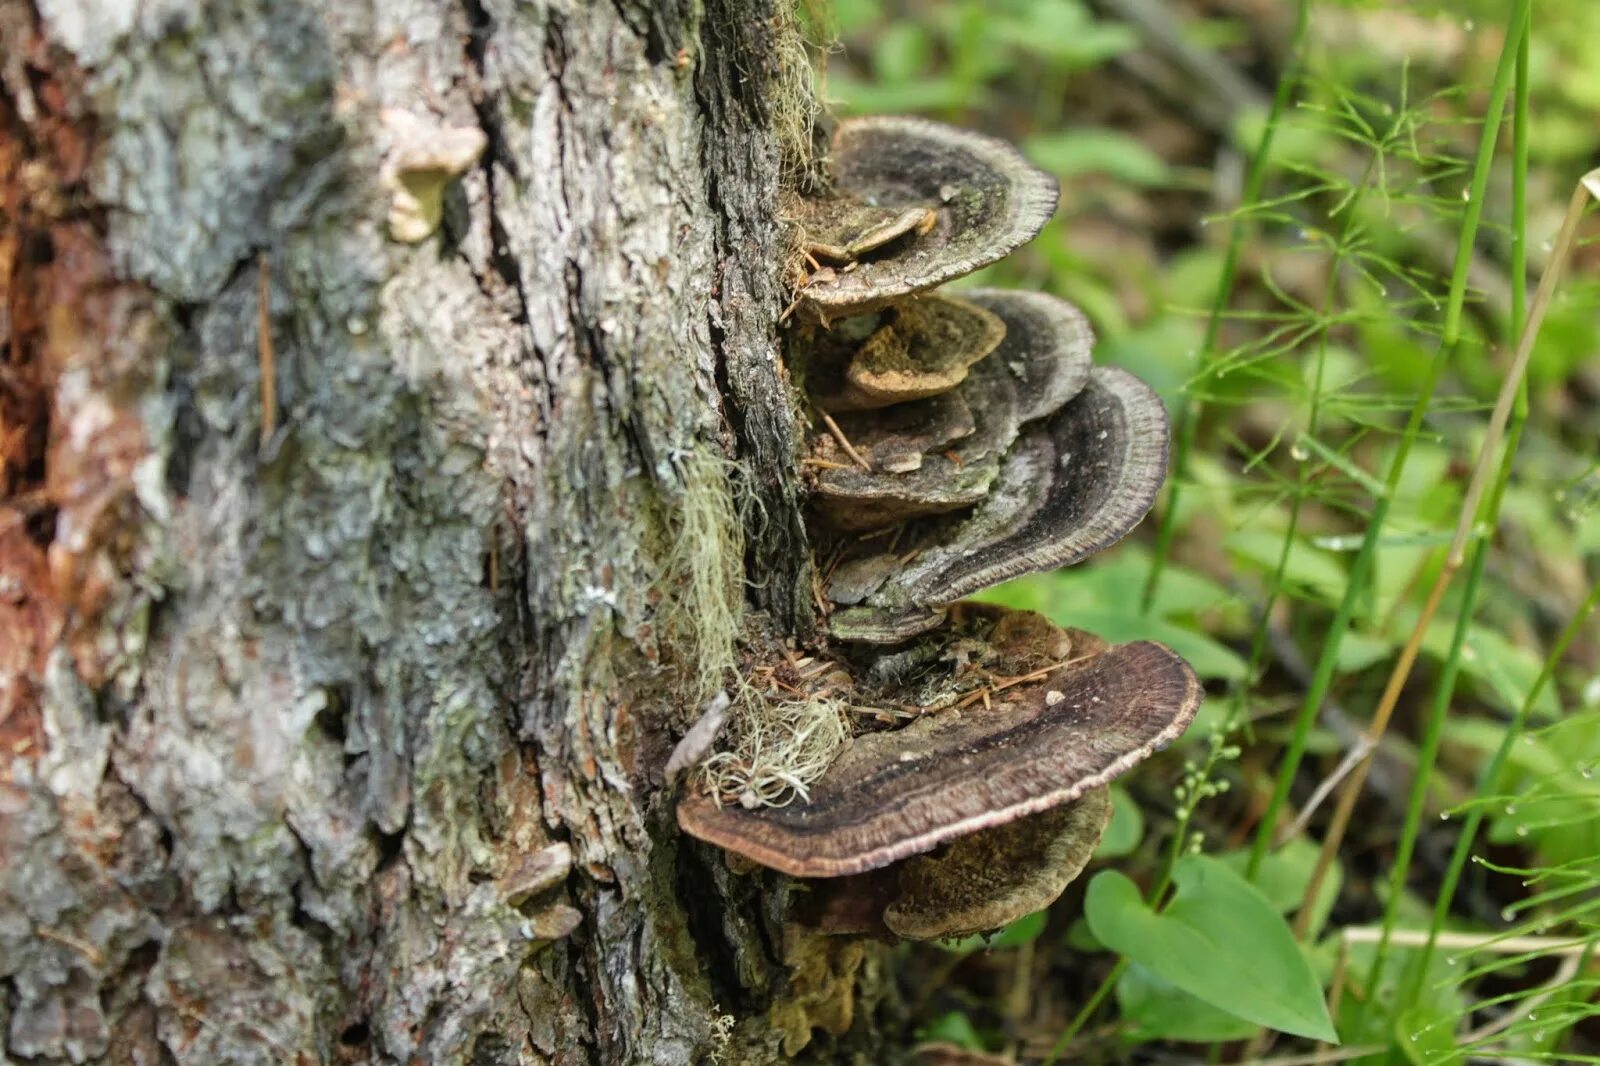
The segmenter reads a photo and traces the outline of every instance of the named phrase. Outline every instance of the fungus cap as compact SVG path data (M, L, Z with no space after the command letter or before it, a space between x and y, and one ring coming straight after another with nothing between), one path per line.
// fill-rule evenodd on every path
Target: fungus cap
M1073 304L1046 293L987 288L963 292L963 299L996 315L1004 325L1005 335L991 358L1004 365L1015 377L1021 402L1018 418L1025 423L1050 415L1081 392L1091 374L1094 333L1084 313Z
M1146 384L1121 368L1096 367L1083 391L1028 435L1026 454L1032 465L1049 467L1048 486L1041 499L1036 488L1026 506L1012 504L1013 516L1023 518L997 539L981 507L948 542L917 559L902 577L911 602L925 605L952 601L1024 573L1068 566L1112 545L1133 529L1148 513L1166 476L1170 430L1164 404ZM1004 509L1006 501L995 500L994 509Z
M1010 689L989 708L925 714L902 729L856 737L810 790L809 801L755 811L717 805L706 796L688 796L676 810L680 827L689 834L795 877L837 877L878 868L966 835L1071 802L1131 768L1185 731L1200 702L1203 691L1189 665L1162 644L1138 642L1112 647L1049 673L1036 683Z
M817 406L834 413L872 410L947 393L965 379L970 367L993 352L1004 338L1005 324L996 314L969 301L938 295L928 295L856 322L808 332L812 355L807 366L807 385ZM873 328L864 337L860 334L867 323Z
M832 140L830 163L839 210L854 210L853 204L866 204L888 210L933 207L937 214L932 226L889 254L854 262L853 269L821 272L799 290L803 307L820 320L872 311L1001 259L1037 234L1055 210L1059 192L1054 177L1032 165L1014 147L996 138L919 118L880 116L845 120L838 125Z
M936 541L904 568L884 579L856 610L856 624L865 625L867 612L875 607L893 616L911 607L948 603L1024 573L1068 566L1117 542L1140 522L1153 504L1166 473L1169 430L1164 406L1154 392L1132 375L1118 368L1094 367L1082 392L1048 419L1028 427L1006 457L986 496L968 516L927 536Z
M1053 903L1086 866L1109 823L1112 811L1108 788L1100 787L1085 792L1078 800L952 841L939 851L905 859L898 867L899 894L883 911L883 922L891 932L904 939L929 940L959 937L996 929Z

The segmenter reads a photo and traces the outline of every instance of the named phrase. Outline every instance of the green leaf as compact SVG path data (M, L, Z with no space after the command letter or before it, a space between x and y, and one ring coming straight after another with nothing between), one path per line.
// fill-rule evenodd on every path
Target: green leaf
M1094 858L1101 859L1121 857L1131 853L1138 845L1144 834L1144 819L1139 807L1125 789L1114 784L1110 789L1113 812L1111 820L1094 853Z
M1282 914L1288 914L1300 906L1320 855L1320 848L1304 837L1296 837L1282 847L1266 856L1253 883ZM1343 879L1343 870L1339 863L1335 861L1320 887L1310 926L1310 935L1313 939L1320 930L1338 897ZM1242 877L1248 866L1250 855L1249 849L1241 849L1217 857Z
M952 1011L941 1016L918 1032L918 1039L925 1042L943 1042L976 1051L986 1051L983 1040L970 1019L964 1012Z
M1297 539L1290 549L1284 569L1284 581L1316 592L1330 602L1337 603L1342 597L1348 579L1345 570L1332 555ZM1225 537L1225 547L1257 566L1269 577L1276 572L1282 550L1282 534L1264 529L1240 529Z
M1255 1024L1219 1009L1182 990L1135 962L1125 970L1117 985L1116 994L1124 1020L1133 1027L1132 1036L1137 1039L1161 1039L1194 1042L1232 1041L1250 1037L1257 1029Z
M1257 1024L1315 1040L1338 1040L1317 980L1282 916L1266 897L1223 863L1207 855L1189 855L1174 866L1175 898L1161 914L1151 911L1132 881L1114 870L1101 871L1088 887L1085 912L1093 933L1105 944L1173 985L1222 1010Z
M1132 601L1126 610L1110 608L1073 610L1069 612L1046 611L1047 616L1059 624L1081 627L1113 643L1137 640L1153 640L1166 644L1187 661L1202 679L1240 680L1247 674L1247 666L1239 655L1211 638L1171 622L1137 613L1137 601Z

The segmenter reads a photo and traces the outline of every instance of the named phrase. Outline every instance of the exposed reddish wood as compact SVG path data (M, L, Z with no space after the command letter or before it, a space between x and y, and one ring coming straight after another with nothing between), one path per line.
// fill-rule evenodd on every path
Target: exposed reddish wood
M134 397L137 375L153 332L149 302L141 287L116 279L105 249L105 228L85 185L96 133L83 96L83 72L59 60L37 34L22 46L34 105L29 119L8 92L0 95L0 381L0 781L17 758L34 758L44 749L37 700L51 650L65 639L85 680L96 685L104 674L91 637L108 597L121 578L127 545L117 542L122 517L133 504L132 470L148 451L138 413L119 404ZM68 374L75 376L72 390L57 388Z

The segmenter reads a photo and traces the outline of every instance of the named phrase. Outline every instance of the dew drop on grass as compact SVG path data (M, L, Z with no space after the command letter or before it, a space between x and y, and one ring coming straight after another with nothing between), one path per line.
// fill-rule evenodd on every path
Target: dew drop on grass
M1523 825L1516 826L1516 836L1523 838L1527 837L1529 834L1529 830L1527 826Z
M1459 956L1448 956L1445 961L1447 966L1452 967L1458 966L1460 962Z
M1513 907L1504 907L1500 912L1500 916L1502 920L1508 922L1514 920L1516 913Z
M1291 446L1290 453L1292 460L1303 462L1309 458L1309 451L1301 444L1297 442Z

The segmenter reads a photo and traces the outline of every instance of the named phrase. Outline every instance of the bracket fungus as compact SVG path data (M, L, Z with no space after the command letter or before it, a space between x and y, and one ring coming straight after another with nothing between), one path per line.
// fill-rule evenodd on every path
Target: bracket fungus
M1112 811L1108 788L1089 789L1080 799L992 829L957 839L940 852L906 859L897 877L899 893L883 910L882 920L889 931L904 939L929 940L962 937L998 928L1052 904L1087 865L1109 822Z
M989 707L924 712L902 728L856 736L811 788L806 802L759 810L719 804L709 796L689 795L678 805L678 824L690 834L794 877L834 877L862 873L932 849L945 842L1070 802L1111 780L1184 732L1199 704L1202 689L1186 663L1165 647L1148 641L1110 647L1033 674L1036 680L1011 687Z
M1053 214L1059 193L1054 178L1031 164L1010 145L995 138L935 122L907 117L866 117L840 121L832 138L829 161L832 195L805 203L796 215L812 254L848 263L849 269L818 270L798 292L802 305L819 321L872 311L947 282L1000 259L1035 236Z
M1164 406L1149 388L1124 370L1096 367L1082 392L1044 422L1028 430L1007 456L990 491L965 520L922 534L927 546L897 571L879 563L884 576L877 586L850 601L883 611L884 622L913 610L948 603L1027 572L1068 566L1112 545L1136 526L1152 506L1166 472L1168 436ZM858 608L852 624L860 626L865 612Z
M813 883L800 908L823 930L938 939L995 928L1052 902L1086 864L1110 816L1105 784L1185 732L1204 694L1191 668L1169 648L1144 640L1116 646L1035 615L957 601L1023 573L1069 565L1116 543L1148 513L1166 473L1169 428L1165 408L1154 392L1126 370L1092 365L1093 332L1080 310L1048 294L979 288L951 298L927 290L1004 256L1039 232L1055 206L1055 184L1000 141L921 120L886 118L843 121L833 137L829 194L806 201L794 213L816 270L796 292L805 314L785 334L785 357L816 414L807 460L823 637L798 673L771 695L776 709L795 695L844 708L853 733L771 804L735 802L715 783L711 757L676 811L682 830L744 859Z

